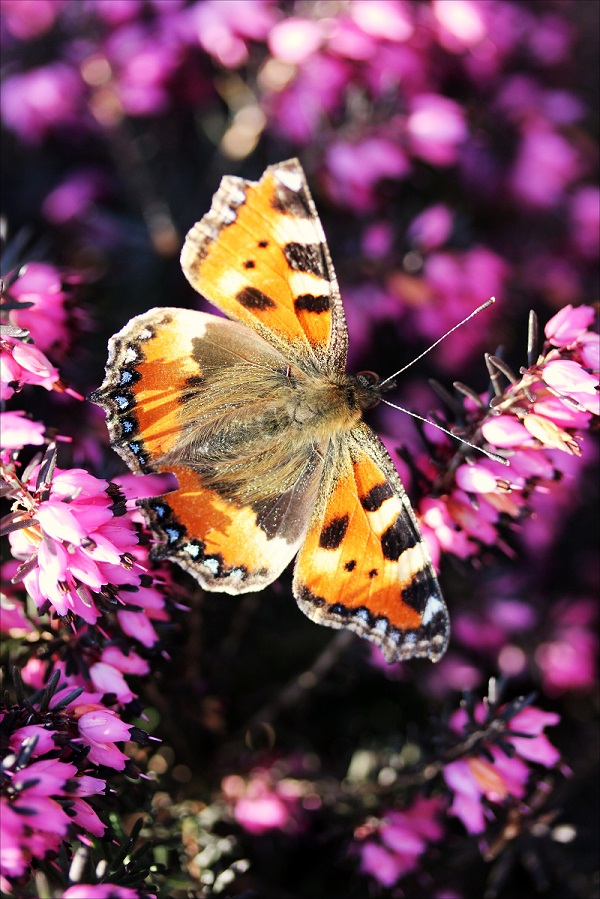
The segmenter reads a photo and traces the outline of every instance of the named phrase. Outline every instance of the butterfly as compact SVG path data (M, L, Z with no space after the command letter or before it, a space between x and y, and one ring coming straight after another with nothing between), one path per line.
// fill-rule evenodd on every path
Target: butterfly
M208 590L237 594L266 588L296 558L292 590L299 607L312 621L335 628L347 628L378 645L388 662L415 657L441 658L447 646L450 620L430 558L404 487L382 442L363 421L363 411L379 403L382 393L377 375L345 373L348 337L340 292L325 237L301 164L295 158L268 167L259 182L224 176L208 213L188 232L181 255L182 270L194 288L229 318L181 308L155 308L134 318L110 340L105 382L91 398L105 408L112 445L134 472L173 472L179 484L174 492L140 502L150 527L160 542L154 554L174 560Z

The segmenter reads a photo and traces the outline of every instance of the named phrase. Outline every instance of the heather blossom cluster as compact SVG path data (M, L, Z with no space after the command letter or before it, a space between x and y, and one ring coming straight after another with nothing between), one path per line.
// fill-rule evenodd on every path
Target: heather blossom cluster
M545 325L546 342L542 353L516 376L502 360L492 356L487 358L493 388L491 397L482 397L463 385L458 385L459 424L454 433L499 455L500 459L477 457L472 451L463 462L459 452L451 462L448 453L456 449L447 442L428 443L434 450L430 456L417 456L416 463L422 474L431 479L431 496L425 498L420 505L421 520L435 559L439 560L441 552L450 552L462 558L474 555L481 544L492 546L503 542L502 523L508 519L519 520L536 510L536 492L546 493L557 476L567 468L562 456L580 456L581 433L590 429L600 414L599 377L599 335L590 329L596 316L592 307L567 305ZM444 473L440 478L436 459L441 455L445 460Z

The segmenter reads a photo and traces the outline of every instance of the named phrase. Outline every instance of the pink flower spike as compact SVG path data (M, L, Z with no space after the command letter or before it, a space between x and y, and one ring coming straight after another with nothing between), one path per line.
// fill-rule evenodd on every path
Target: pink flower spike
M283 20L274 25L270 31L268 39L269 47L273 56L293 65L300 65L305 63L319 48L323 42L325 35L322 25L319 21L294 17L290 17Z
M111 743L129 740L131 726L126 724L113 712L107 709L86 711L78 720L79 733L86 739L98 743Z
M265 795L253 797L243 797L235 805L234 814L235 820L251 834L261 834L269 830L282 828L286 823L289 817L289 812L284 802L274 793L265 793Z
M554 346L568 346L575 342L589 327L594 320L595 315L592 307L583 305L574 308L572 304L568 304L552 317L547 323L544 330L545 336Z
M522 758L550 767L556 765L560 759L560 753L549 741L547 737L542 732L545 727L558 724L561 718L557 713L547 712L531 706L524 709L510 720L510 730L532 735L528 737L522 737L510 736L508 739Z
M124 678L122 673L112 666L104 662L98 662L90 666L89 672L91 680L94 687L100 694L115 694L120 704L126 704L132 701L136 696L129 688Z
M597 395L598 382L596 378L584 370L578 363L568 360L558 360L550 362L543 367L541 374L545 383L561 394L571 396L578 394L588 394L593 397Z
M44 445L45 424L33 421L26 417L26 413L22 410L0 412L0 437L2 449L10 450L19 449L28 445Z
M531 437L528 431L516 417L511 415L499 415L484 422L481 428L481 432L486 441L492 446L500 448L506 448L531 444Z
M387 850L379 844L369 840L364 845L361 850L361 871L371 876L386 888L394 885L403 873L404 867L401 859Z
M456 472L456 481L459 487L469 493L490 493L497 490L497 480L483 464L476 463L472 465L465 464L459 467Z

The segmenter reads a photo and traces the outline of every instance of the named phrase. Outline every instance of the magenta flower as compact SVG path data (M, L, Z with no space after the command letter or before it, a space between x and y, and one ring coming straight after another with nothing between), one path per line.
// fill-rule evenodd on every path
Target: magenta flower
M23 410L15 410L11 411L0 412L0 444L2 451L9 451L21 449L25 446L39 446L44 444L45 425L40 422L33 421L27 417ZM10 452L4 458L8 463Z
M47 32L53 25L66 0L3 0L2 7L2 14L5 26L12 35L19 40L26 41L37 38Z
M539 121L527 127L523 134L519 150L510 179L510 187L516 199L529 205L545 209L554 208L560 201L565 191L581 174L582 166L578 151L566 138L552 129L548 124Z
M21 390L24 384L31 384L43 387L48 390L52 390L59 380L59 374L57 370L37 347L18 338L3 335L0 339L0 399L5 400Z
M550 768L559 762L559 754L543 732L544 728L558 723L560 717L554 713L547 713L530 705L522 709L508 719L502 737L503 744L497 745L485 739L481 745L485 753L470 754L444 765L443 776L448 786L454 793L454 799L449 811L460 819L469 833L481 833L485 828L485 817L492 811L481 802L484 798L490 803L497 804L507 802L511 797L519 799L525 795L530 770L526 762L533 762ZM451 728L458 734L467 734L468 715L462 707L451 718ZM481 703L475 710L474 721L485 727L486 710ZM511 747L511 756L504 750L503 745Z
M49 486L43 483L37 484L37 471L15 496L12 516L23 525L9 535L13 555L23 563L19 572L25 587L40 609L48 600L60 617L73 613L92 625L102 613L99 594L108 587L115 593L120 586L140 586L143 568L136 560L139 551L136 527L128 514L115 516L115 494L106 482L98 479L81 469L62 471L56 468ZM128 592L127 598L135 603L135 594ZM139 611L136 615L141 622L144 613ZM153 593L155 604L160 604Z
M19 275L9 288L8 295L20 303L32 304L25 308L17 308L11 311L10 319L13 324L30 332L36 346L43 352L64 353L72 341L72 317L71 308L73 297L73 288L79 280L74 274L62 274L53 266L46 263L29 262L19 270Z
M272 772L261 769L255 769L247 780L237 775L229 775L222 780L221 786L225 797L232 806L233 818L249 833L259 835L271 830L286 830L295 829L298 810L298 796L296 791L290 788L285 779L274 777Z
M575 249L584 260L597 260L600 250L600 188L594 185L584 185L576 190L570 198L569 216L570 220L571 240Z
M368 211L375 207L375 187L384 178L401 178L409 171L409 163L401 147L391 139L373 135L353 144L342 140L331 143L327 149L325 182L330 196L341 206L363 211Z
M591 690L597 679L599 642L596 628L597 610L597 602L590 600L568 601L557 610L551 637L540 644L535 651L535 661L540 671L544 690L550 696L559 696L570 690Z
M79 732L83 744L90 747L88 758L93 764L109 766L119 771L124 769L129 758L114 744L130 739L130 732L131 726L124 723L116 713L98 704L81 704L81 697L73 703L72 711L78 723Z
M68 797L67 783L77 772L76 766L56 759L35 761L15 771L8 759L4 769L5 777L0 793L0 824L1 832L0 871L4 876L20 877L29 865L31 857L42 857L48 852L57 850L62 837L66 836L71 820L58 800Z
M583 305L575 307L569 304L558 311L547 323L544 329L545 337L556 347L569 347L576 342L587 333L595 318L593 307Z
M434 94L422 94L413 98L409 115L406 121L406 127L409 148L412 154L435 166L448 166L456 162L460 145L465 141L468 133L463 110L458 103L446 97Z
M438 817L444 811L444 802L438 798L427 799L419 795L411 806L401 811L392 810L384 814L376 825L358 829L357 837L364 828L369 836L359 846L361 871L369 875L386 887L390 887L405 875L417 869L421 857L430 843L442 839L444 831Z
M62 894L63 899L156 899L156 894L150 893L145 890L143 892L115 884L107 883L101 884L77 884L66 889Z
M83 84L77 70L62 62L57 62L20 74L9 75L4 81L0 92L5 126L17 133L25 143L38 144L53 131L68 125L72 126L80 122Z

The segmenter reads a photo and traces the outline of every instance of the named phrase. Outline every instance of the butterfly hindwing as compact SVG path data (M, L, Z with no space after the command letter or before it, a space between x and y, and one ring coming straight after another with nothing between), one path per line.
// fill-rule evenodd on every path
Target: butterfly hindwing
M312 620L328 626L349 628L378 645L389 661L423 655L436 661L445 652L449 631L448 615L431 562L408 499L386 450L373 432L362 423L333 447L325 466L330 468L330 476L325 480L310 528L296 562L294 590L299 606Z
M316 498L322 470L322 455L301 450L296 456L279 437L271 441L258 424L253 437L248 424L258 421L266 406L271 414L280 381L285 385L288 365L280 354L251 331L233 322L197 311L163 308L135 317L110 341L106 383L92 398L104 406L113 444L134 472L172 472L178 480L178 489L157 499L142 501L142 507L161 544L154 552L174 559L209 589L235 593L261 589L273 581L292 560L304 537Z

